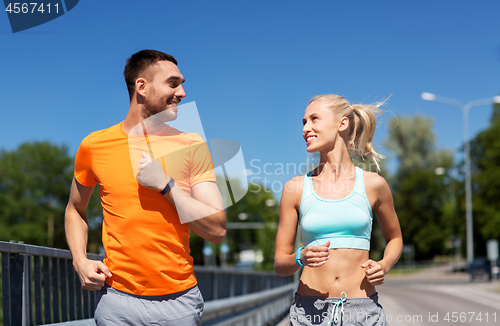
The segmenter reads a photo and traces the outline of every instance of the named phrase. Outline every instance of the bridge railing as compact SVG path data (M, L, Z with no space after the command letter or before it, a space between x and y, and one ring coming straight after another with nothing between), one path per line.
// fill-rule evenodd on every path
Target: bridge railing
M70 252L66 250L5 242L0 242L0 251L2 255L2 300L4 325L40 325L73 320L92 318L97 296L96 292L82 289L81 284L74 270ZM88 254L89 259L102 259L100 255Z
M204 267L202 266L195 266L195 273L198 281L198 285L205 301L210 301L249 294L283 286L293 281L293 277L279 277L276 273L267 271L253 271L230 268Z
M66 250L0 241L0 251L2 255L2 299L4 325L40 325L87 319L93 318L97 296L97 292L83 290L78 277L73 267L71 253ZM220 317L223 310L234 313L246 306L235 307L234 302L227 302L228 308L223 309L216 305L211 306L208 302L221 302L225 299L234 297L247 298L253 293L263 293L261 300L253 299L254 306L266 299L275 299L278 292L281 296L285 286L293 281L292 277L280 277L272 272L260 272L210 267L195 266L195 271L198 281L198 286L206 302L206 313L203 320ZM92 254L88 254L89 259L102 260L103 256ZM250 307L250 303L248 299L246 307ZM212 307L219 307L213 311Z

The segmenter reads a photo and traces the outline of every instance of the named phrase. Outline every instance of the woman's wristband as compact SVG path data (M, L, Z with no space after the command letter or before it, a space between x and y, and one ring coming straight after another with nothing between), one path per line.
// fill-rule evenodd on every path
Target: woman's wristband
M295 259L297 264L301 267L302 267L306 266L302 264L301 261L301 250L305 248L305 246L301 246L303 247L298 248L296 254L296 259Z

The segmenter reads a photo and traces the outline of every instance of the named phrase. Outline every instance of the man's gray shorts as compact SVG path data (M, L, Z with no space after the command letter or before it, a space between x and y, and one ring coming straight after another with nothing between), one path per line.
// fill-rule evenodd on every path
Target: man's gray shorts
M343 313L341 313L342 307L340 303L335 310L335 307L340 298L305 297L295 294L295 301L290 309L290 326L310 326L314 325L347 326L355 325L360 326L387 326L386 316L382 307L378 302L378 294L364 298L347 298L343 305ZM339 318L336 323L334 319L336 312Z
M101 290L101 296L96 306L95 315L96 326L148 325L159 326L177 326L181 325L194 326L201 326L201 318L204 306L202 295L197 286L195 286L187 290L173 294L160 296L138 296L122 292L105 285Z

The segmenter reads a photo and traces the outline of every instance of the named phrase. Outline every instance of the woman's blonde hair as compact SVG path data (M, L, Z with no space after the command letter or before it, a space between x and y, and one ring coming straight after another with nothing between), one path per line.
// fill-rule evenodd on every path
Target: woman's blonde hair
M369 105L361 104L355 104L351 105L344 97L333 94L323 95L316 96L308 103L318 102L322 102L326 104L329 109L333 111L334 114L339 120L346 116L349 121L347 147L349 151L362 157L367 157L373 160L380 171L379 160L385 158L374 149L372 142L373 136L377 125L376 118L376 114L383 114L379 107L385 103L387 99L382 102Z

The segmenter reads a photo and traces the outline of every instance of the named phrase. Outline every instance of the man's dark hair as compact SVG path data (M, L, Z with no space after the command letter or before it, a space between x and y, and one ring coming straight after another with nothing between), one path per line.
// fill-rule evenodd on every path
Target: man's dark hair
M124 75L128 90L130 99L132 99L133 95L135 91L135 82L139 77L143 77L150 81L153 77L150 73L147 68L155 64L159 61L169 61L177 65L177 60L172 56L162 52L154 50L142 50L132 55L127 61L124 71Z

